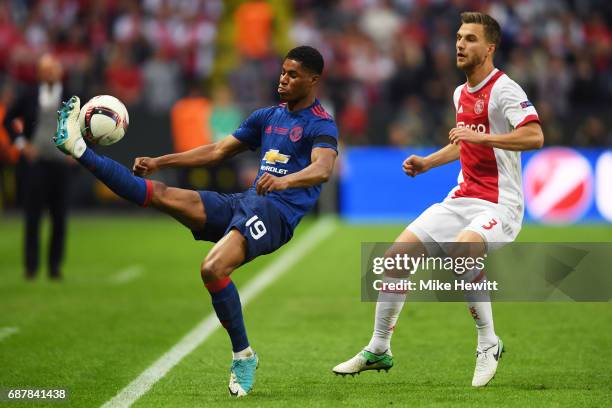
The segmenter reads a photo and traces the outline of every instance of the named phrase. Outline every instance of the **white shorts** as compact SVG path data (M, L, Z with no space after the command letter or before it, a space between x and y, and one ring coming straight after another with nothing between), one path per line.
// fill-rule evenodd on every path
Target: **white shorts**
M437 247L426 244L435 243L453 243L461 231L467 230L475 232L481 235L487 247L487 251L495 250L510 242L513 242L520 231L522 218L513 214L504 207L484 200L472 198L447 198L443 202L432 205L427 209L406 228L412 232L423 242L431 255L438 249L444 249L444 245Z

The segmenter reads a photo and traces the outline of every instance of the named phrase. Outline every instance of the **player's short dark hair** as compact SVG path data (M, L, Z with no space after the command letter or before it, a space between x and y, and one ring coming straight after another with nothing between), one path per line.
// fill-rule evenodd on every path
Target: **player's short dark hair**
M299 46L292 49L286 54L285 59L289 59L294 60L300 62L303 67L317 74L321 75L323 71L324 65L324 61L322 56L318 50L312 47L308 46Z
M461 15L461 23L466 24L473 23L482 25L484 29L486 39L491 43L495 44L497 50L498 46L499 47L501 39L501 29L499 23L492 17L484 13L478 12L462 12Z

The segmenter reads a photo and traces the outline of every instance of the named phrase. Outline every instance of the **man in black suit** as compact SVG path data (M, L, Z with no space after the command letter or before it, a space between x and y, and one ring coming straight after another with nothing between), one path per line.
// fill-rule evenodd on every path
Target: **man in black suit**
M45 54L38 60L38 83L22 90L8 109L3 123L13 143L21 152L18 174L23 188L23 204L25 212L25 278L30 279L35 278L39 264L39 247L40 223L43 210L48 207L51 215L52 227L48 258L49 275L53 279L61 279L61 265L64 253L68 200L68 192L66 178L70 176L71 163L54 146L50 140L56 129L56 113L62 100L68 95L62 84L62 65L53 55ZM15 118L21 118L23 122L23 131L18 133L12 125Z

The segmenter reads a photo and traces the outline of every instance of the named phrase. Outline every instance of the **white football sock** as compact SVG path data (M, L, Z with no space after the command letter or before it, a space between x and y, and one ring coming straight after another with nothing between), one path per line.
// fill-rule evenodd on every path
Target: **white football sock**
M487 289L480 291L466 291L465 296L469 310L475 322L478 334L478 343L477 350L482 351L498 343L498 338L494 330L493 315L489 292ZM486 275L480 277L480 271L471 273L467 273L465 278L468 278L470 282L486 282Z
M233 352L233 358L234 360L241 359L245 359L253 356L254 352L249 345L248 347L238 352Z
M391 355L391 350L390 343L394 328L405 301L406 297L406 293L392 293L380 291L376 305L375 320L373 335L366 349L371 352L376 354L380 354L388 351ZM399 282L403 279L398 278L384 277L383 282Z

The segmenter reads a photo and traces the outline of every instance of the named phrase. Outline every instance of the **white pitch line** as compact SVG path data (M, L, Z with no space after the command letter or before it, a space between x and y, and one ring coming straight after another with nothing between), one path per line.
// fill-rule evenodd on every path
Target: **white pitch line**
M1 327L0 330L0 341L2 341L7 338L14 334L18 333L20 331L18 327Z
M124 388L115 396L104 404L101 408L129 407L148 391L158 381L163 377L176 365L210 336L220 325L215 313L211 313L169 350L144 371L134 380ZM243 307L276 279L289 270L302 258L333 232L337 226L335 219L326 217L320 219L296 241L289 244L288 248L261 273L248 282L246 286L241 290L241 302Z
M116 285L124 284L129 282L137 278L142 275L144 271L144 267L141 265L132 265L121 270L116 273L109 278L109 282Z

